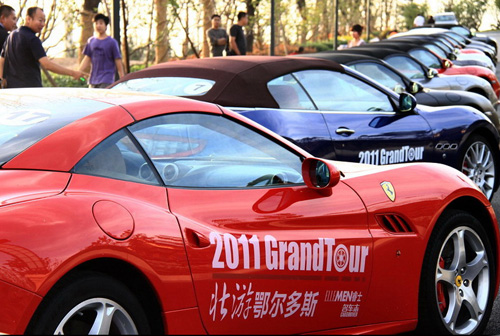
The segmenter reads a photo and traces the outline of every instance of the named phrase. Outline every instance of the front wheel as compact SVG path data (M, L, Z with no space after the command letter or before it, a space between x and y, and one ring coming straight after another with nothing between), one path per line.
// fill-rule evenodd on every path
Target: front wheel
M137 299L124 284L106 275L95 273L84 273L66 280L51 292L43 301L28 328L27 334L60 334L71 335L96 334L101 335L116 334L120 335L137 334L150 334L150 330L148 320L140 303Z
M456 334L460 335L479 334L486 328L494 300L496 276L494 253L485 231L477 219L468 213L460 211L453 211L439 221L429 241L422 268L419 301L419 331L434 334Z
M496 163L496 155L491 145L483 136L476 135L468 139L464 146L459 162L459 170L472 180L491 201L495 188L497 184Z

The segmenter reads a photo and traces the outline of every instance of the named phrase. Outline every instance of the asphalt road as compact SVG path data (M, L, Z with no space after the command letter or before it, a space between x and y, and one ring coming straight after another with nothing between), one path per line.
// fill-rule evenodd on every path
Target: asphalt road
M492 314L489 322L485 331L485 335L500 335L500 294L496 299L494 305ZM500 220L500 191L497 191L494 196L492 202L496 214L498 219ZM500 31L494 31L496 32L491 32L485 33L489 36L496 39L500 46ZM496 73L498 78L500 78L500 64L498 64Z
M484 335L500 335L500 292L494 303L493 310L489 321L485 330ZM500 226L500 188L494 195L492 202L497 218L499 224ZM500 31L486 32L485 34L497 40L499 47L500 45ZM496 75L500 79L500 60L497 67ZM401 334L404 335L409 335L413 336L415 333L413 332ZM498 58L500 59L500 54Z

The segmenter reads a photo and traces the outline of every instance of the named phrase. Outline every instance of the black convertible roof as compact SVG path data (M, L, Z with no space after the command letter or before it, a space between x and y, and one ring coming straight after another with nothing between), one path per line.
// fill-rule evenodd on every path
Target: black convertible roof
M312 57L326 59L342 64L346 64L354 61L363 60L376 61L380 62L379 58L363 54L349 53L348 52L350 49L345 52L331 51L325 51L321 52L298 55L296 56Z
M323 69L341 72L345 72L343 67L338 63L327 60L315 58L283 56L232 56L228 57L220 57L172 61L158 64L142 70L130 73L123 77L112 85L113 86L121 82L137 78L162 77L187 77L207 79L215 81L214 85L205 95L196 97L196 99L219 104L223 106L256 107L268 107L275 108L279 107L267 88L267 83L273 79L292 72L311 69Z
M343 50L338 53L358 54L371 56L376 58L383 59L388 56L393 56L391 55L398 56L396 55L414 58L406 52L400 51L389 46L381 46L378 48L359 47L351 48L348 50Z

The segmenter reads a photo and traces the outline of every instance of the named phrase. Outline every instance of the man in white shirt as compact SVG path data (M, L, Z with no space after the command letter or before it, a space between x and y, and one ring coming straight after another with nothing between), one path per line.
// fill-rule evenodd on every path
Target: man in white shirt
M414 26L416 27L423 26L425 23L425 19L423 15L424 14L419 14L416 18L415 16L414 22Z

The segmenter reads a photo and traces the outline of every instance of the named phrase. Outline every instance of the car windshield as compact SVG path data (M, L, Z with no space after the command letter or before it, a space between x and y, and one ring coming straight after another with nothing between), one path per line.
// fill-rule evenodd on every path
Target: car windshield
M119 83L111 88L114 89L119 89L132 91L156 93L160 94L176 96L201 96L207 93L212 88L215 83L215 81L205 79L186 77L149 77L145 78L140 78L132 79Z
M420 65L409 57L399 56L389 56L384 60L389 64L401 72L407 77L411 79L422 79L426 77L424 71Z
M457 40L461 43L467 44L465 43L467 42L466 38L459 34L453 31L448 31L450 32L446 32L446 34Z
M454 50L456 46L456 43L447 37L441 37L436 40L439 41L439 43L441 43L447 46L450 50Z
M354 77L344 73L326 70L302 70L292 74L301 84L312 99L319 110L334 111L394 111L393 107L387 95L370 85Z
M437 40L434 41L436 45L437 45L443 50L449 52L453 52L454 48L450 45L440 40L435 39Z
M455 16L453 15L436 15L434 18L434 20L439 21L448 21L455 20Z
M402 78L388 68L380 64L368 62L361 62L359 63L352 64L348 66L375 80L390 89L400 93L405 87L405 84Z
M443 58L447 58L447 56L445 52L442 49L435 45L430 43L426 44L425 43L424 47L434 52L438 55Z
M73 97L68 97L65 99L57 99L53 100L50 95L45 94L45 90L39 90L40 96L32 93L27 98L24 90L19 90L17 95L11 92L7 95L2 95L0 102L0 164L2 165L35 143L52 133L72 122L98 111L111 106L107 103Z
M458 26L454 26L449 29L461 35L466 37L470 37L471 35L468 29L467 29L463 27Z
M439 69L441 68L441 64L438 57L434 56L430 51L422 49L413 49L415 50L410 50L408 53L424 64L428 67L432 68Z

